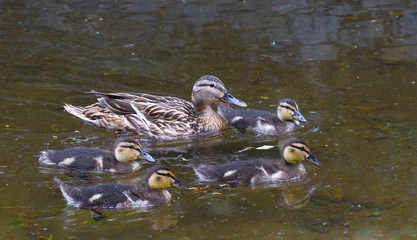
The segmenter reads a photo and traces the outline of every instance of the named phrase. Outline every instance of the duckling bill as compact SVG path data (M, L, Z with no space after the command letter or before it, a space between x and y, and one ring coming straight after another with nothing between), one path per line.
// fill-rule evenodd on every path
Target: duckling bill
M128 137L121 137L114 144L111 152L109 151L96 148L83 148L83 147L60 150L48 150L42 151L39 160L40 163L47 165L55 165L80 171L84 170L88 171L95 170L100 171L104 170L119 173L124 173L134 171L140 168L140 163L134 161L134 160L141 159L151 162L155 162L152 156L144 151L136 140Z
M285 98L278 103L277 111L275 114L265 111L248 109L246 110L232 108L230 105L219 102L217 103L218 109L218 113L225 118L229 126L231 126L243 133L247 131L270 135L283 135L295 130L300 124L300 122L306 122L306 120L300 112L297 104L293 99Z
M216 165L199 165L193 166L195 172L201 181L213 181L229 183L234 183L255 184L261 182L271 181L274 182L300 180L305 176L306 172L305 166L301 162L306 161L316 166L321 166L321 164L311 153L306 143L296 138L293 138L286 141L283 146L281 153L283 161L263 160L242 160Z
M174 97L166 96L159 96L143 93L129 94L131 93L105 93L93 91L89 92L98 96L98 102L88 106L84 107L75 106L67 104L64 107L66 111L95 126L108 129L129 132L134 132L142 136L155 137L165 139L170 139L214 131L219 131L227 127L227 124L223 117L221 116L211 108L211 104L221 101L230 103L238 106L247 107L246 103L232 96L226 88L223 82L218 78L214 76L206 75L197 80L194 84L191 98L191 102Z
M178 180L175 176L169 169L162 166L155 166L148 170L148 174L144 178L144 187L141 188L135 185L125 185L110 183L101 184L86 186L70 186L57 178L54 179L61 191L68 204L78 208L95 209L104 208L104 209L127 208L138 208L153 207L168 203L171 199L171 194L165 189L172 186L180 188L187 189L187 186Z

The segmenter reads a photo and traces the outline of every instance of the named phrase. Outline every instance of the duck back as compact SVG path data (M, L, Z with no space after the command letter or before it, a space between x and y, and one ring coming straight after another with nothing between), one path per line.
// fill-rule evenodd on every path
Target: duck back
M288 132L293 130L296 128L296 124L292 122L283 122L279 119L277 115L266 111L249 109L245 110L241 109L236 109L225 103L220 102L218 105L218 110L219 114L225 118L229 126L231 126L237 129L243 133L247 131L260 133L264 134L275 135L283 135Z
M194 170L199 177L201 181L214 181L230 183L242 183L246 184L270 181L286 181L295 180L301 177L305 174L305 167L301 164L288 164L282 161L266 160L263 159L259 160L254 160L236 161L223 164L213 165L203 165L193 166Z
M117 161L114 157L110 152L99 149L93 148L71 148L73 149L55 150L48 150L42 151L39 160L42 164L51 165L56 165L61 167L65 167L80 170L102 170L107 168L109 164L107 163L117 163Z
M90 186L71 187L58 179L54 179L59 186L63 195L67 201L68 204L76 207L93 209L96 208L115 208L138 207L147 207L156 206L166 202L168 202L162 191L148 189L147 191L140 189L136 186L113 184L101 184Z

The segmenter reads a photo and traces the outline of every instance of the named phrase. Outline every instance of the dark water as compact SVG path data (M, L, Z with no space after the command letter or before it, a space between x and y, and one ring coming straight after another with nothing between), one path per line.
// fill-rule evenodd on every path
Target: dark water
M150 238L160 239L417 239L416 181L417 177L416 157L417 143L416 121L417 67L417 4L413 1L366 0L362 1L223 1L216 3L197 1L0 1L0 8L0 160L0 237L6 239L116 239ZM96 221L91 211L68 207L52 180L55 175L74 185L102 182L134 182L142 172L125 175L101 174L81 174L55 168L39 166L37 156L41 150L88 146L108 147L115 139L115 133L86 125L63 110L62 104L86 105L95 102L95 97L82 93L92 89L117 92L143 92L176 96L189 100L194 81L207 73L222 79L232 94L248 103L251 108L273 111L278 100L285 97L294 98L309 122L294 135L307 140L313 153L324 165L319 169L308 167L307 180L290 185L278 186L270 184L255 186L221 187L215 184L208 186L222 195L217 195L172 189L173 199L171 205L147 210L130 209L103 212L107 217ZM190 185L201 185L187 164L225 162L237 159L279 158L278 150L256 150L235 154L237 150L250 146L274 145L286 138L237 133L231 129L219 135L167 142L158 142L144 139L144 145L161 163L170 167L182 181Z

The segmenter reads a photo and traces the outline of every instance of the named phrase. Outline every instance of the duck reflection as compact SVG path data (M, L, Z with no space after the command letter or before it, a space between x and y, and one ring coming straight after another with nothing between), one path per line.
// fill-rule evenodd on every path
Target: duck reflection
M289 185L285 187L283 187L282 193L283 199L282 206L286 207L290 209L299 209L303 207L309 202L312 195L315 191L319 187L321 183L319 183L312 186L307 184L298 185L298 186Z
M153 209L135 209L121 215L125 218L128 218L123 222L133 222L145 220L149 221L151 225L149 229L156 230L164 230L172 227L176 225L178 221L177 219L177 215L176 211L172 208L171 204L166 204L166 206L164 207ZM106 210L98 209L91 209L92 214L92 218L96 221L101 221L107 218Z

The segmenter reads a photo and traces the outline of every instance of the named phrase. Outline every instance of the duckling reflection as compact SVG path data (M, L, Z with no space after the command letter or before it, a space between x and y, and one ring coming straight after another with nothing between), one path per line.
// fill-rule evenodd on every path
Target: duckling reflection
M131 211L126 210L122 213L124 221L130 222L135 221L140 221L145 220L149 221L151 225L150 228L153 230L164 230L172 227L176 225L178 221L177 218L177 214L173 208L167 208L158 208L154 209L146 208L138 208ZM105 210L101 209L90 209L92 212L92 216L95 221L100 221L108 217L107 216ZM118 223L123 223L122 221Z
M297 186L290 185L283 187L282 193L283 197L283 206L284 206L290 209L299 209L306 205L310 200L311 197L314 192L320 185L320 183L317 184L312 186L305 184Z
M229 126L231 126L243 133L247 131L270 135L275 135L279 136L284 135L297 129L301 122L307 122L300 112L298 106L294 100L286 98L281 100L278 105L276 114L264 111L248 109L247 110L239 109L235 109L228 105L221 102L217 102L218 109L218 113L225 118Z
M100 98L97 103L84 107L75 106L67 104L64 107L66 111L97 127L128 132L135 132L142 136L155 137L165 139L169 139L214 131L219 131L227 127L226 121L216 112L212 109L210 105L216 102L221 101L227 102L239 106L247 107L245 103L234 97L228 92L223 82L218 78L214 76L206 75L197 80L194 85L192 92L192 103L188 101L174 97L164 96L158 96L140 93L135 94L121 93L103 93L94 91L90 92Z
M40 163L47 165L56 165L56 166L68 168L76 170L84 170L88 171L95 170L99 171L104 170L119 173L124 173L134 171L140 169L141 164L133 160L142 159L152 162L155 162L151 155L145 152L137 141L131 138L123 137L117 140L114 144L111 152L109 151L96 148L83 148L83 147L60 150L48 150L42 151L39 160Z
M262 159L258 160L242 160L230 162L224 164L212 165L207 165L203 164L199 165L191 165L201 181L206 181L211 182L213 181L229 183L235 183L254 184L262 182L276 182L302 180L306 174L305 166L301 162L306 161L316 166L321 166L320 162L312 155L306 143L296 138L291 138L284 143L281 153L283 161L278 161Z
M179 181L169 169L162 166L153 166L144 178L144 187L140 188L136 185L126 185L110 183L87 186L78 186L76 187L70 186L57 178L54 179L61 191L63 196L67 200L67 204L79 208L94 209L107 208L105 209L126 208L142 208L153 207L168 203L171 199L171 194L165 189L172 186L179 188L188 189L183 183Z

